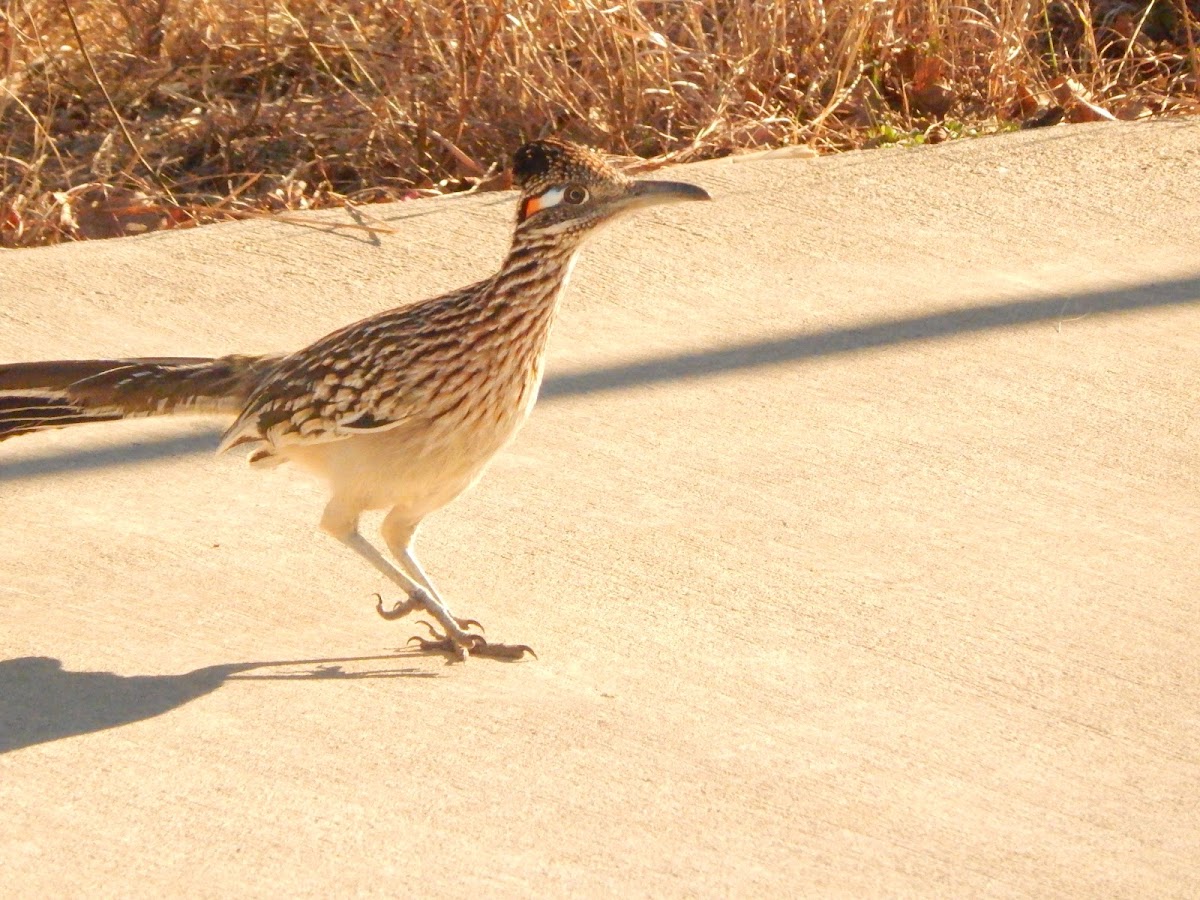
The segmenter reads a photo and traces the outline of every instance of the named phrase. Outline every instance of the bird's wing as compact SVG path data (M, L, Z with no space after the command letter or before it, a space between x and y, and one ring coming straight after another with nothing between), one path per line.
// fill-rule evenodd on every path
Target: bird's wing
M410 413L400 379L388 378L388 370L403 361L379 349L372 353L363 353L367 346L359 344L352 348L333 348L322 354L301 353L287 359L271 381L261 387L223 436L219 452L247 442L265 442L274 447L332 441L367 432L384 430L398 426Z
M480 287L476 285L423 303L383 313L349 326L286 358L249 400L239 416L224 434L218 453L244 443L266 443L273 447L327 442L398 427L428 403L430 393L438 390L438 374L446 370L444 359L463 352L461 332L449 320L463 313Z

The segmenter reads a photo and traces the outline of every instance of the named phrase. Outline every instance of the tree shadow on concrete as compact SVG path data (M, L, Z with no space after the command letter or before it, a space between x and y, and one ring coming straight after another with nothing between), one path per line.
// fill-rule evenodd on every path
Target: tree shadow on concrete
M91 448L46 451L14 462L0 462L0 482L26 480L49 477L66 472L75 473L148 463L161 459L189 456L215 452L222 432L218 427L191 431L187 434L136 440L127 443ZM0 455L8 449L8 445L0 445Z
M938 341L955 337L1079 317L1200 304L1200 275L1176 280L1150 283L1126 289L1085 292L975 306L936 313L880 321L859 326L816 332L699 351L547 378L540 396L551 399L618 390L662 382L695 379L737 370L750 370L809 359L851 354L905 344Z
M856 353L912 343L943 340L965 335L1052 322L1084 315L1098 316L1200 304L1200 275L1115 289L1074 293L981 305L929 314L889 319L852 327L802 333L775 339L754 341L547 377L540 392L544 402L671 381L693 380L739 370L749 370L811 359ZM0 463L0 482L46 477L61 473L144 463L163 458L213 451L218 443L219 429L181 436L139 441L124 446L47 452L15 462Z
M420 651L401 651L387 655L318 659L247 662L209 666L178 675L122 676L111 672L66 671L59 660L47 657L24 657L0 661L0 754L38 744L126 725L166 713L218 689L232 680L266 680L277 681L436 678L438 674L396 664L423 655ZM366 670L346 671L344 664L384 663Z
M382 248L379 234L395 234L392 223L444 214L448 205L470 198L479 198L487 195L468 190L429 198L438 202L416 204L405 202L395 202L368 211L362 207L348 205L339 210L322 210L306 212L302 218L283 213L271 216L269 220L276 231L270 235L263 231L259 240L265 242L282 242L295 240L296 235L277 227L282 225L319 235L322 240L333 237ZM479 200L477 207L510 206L513 202L513 196L505 192L494 194L486 200Z

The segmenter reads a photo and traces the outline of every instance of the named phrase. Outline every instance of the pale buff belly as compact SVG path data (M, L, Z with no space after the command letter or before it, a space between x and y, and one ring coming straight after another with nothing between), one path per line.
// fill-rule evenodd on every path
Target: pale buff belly
M449 503L481 477L488 463L515 436L533 408L539 378L510 402L475 416L468 410L456 422L415 421L382 431L367 433L329 442L280 448L279 454L329 483L332 494L345 504L365 510L401 507L417 520Z

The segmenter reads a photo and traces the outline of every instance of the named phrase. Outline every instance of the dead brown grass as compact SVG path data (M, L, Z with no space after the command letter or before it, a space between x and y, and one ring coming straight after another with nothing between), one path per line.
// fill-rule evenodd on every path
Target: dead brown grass
M660 159L704 158L744 149L803 144L825 151L889 142L935 140L1017 126L1021 121L1143 116L1197 110L1197 0L1053 0L653 0L649 2L574 0L488 0L444 4L425 0L6 0L0 28L0 120L3 132L0 244L11 246L134 232L265 211L370 202L504 183L498 167L514 144L554 132L624 155Z

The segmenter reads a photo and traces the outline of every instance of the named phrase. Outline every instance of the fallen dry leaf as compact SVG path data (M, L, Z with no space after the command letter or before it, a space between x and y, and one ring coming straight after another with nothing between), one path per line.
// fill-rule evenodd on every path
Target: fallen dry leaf
M1116 116L1096 103L1093 94L1079 82L1072 78L1061 76L1050 82L1050 91L1064 111L1066 120L1073 123L1101 121L1116 121Z
M176 224L175 218L169 214L167 208L152 201L142 192L99 183L88 183L54 195L60 203L60 225L78 238L97 239L123 236L160 230Z
M1128 121L1133 121L1150 116L1152 111L1149 105L1144 100L1133 98L1128 98L1114 106L1113 112L1117 119Z
M1039 110L1039 103L1036 96L1024 83L1018 82L1014 87L1015 97L1010 107L1010 114L1011 118L1024 120L1034 115Z
M1116 117L1110 112L1097 104L1083 100L1078 100L1068 108L1066 116L1068 122L1075 123L1102 121L1116 121Z

